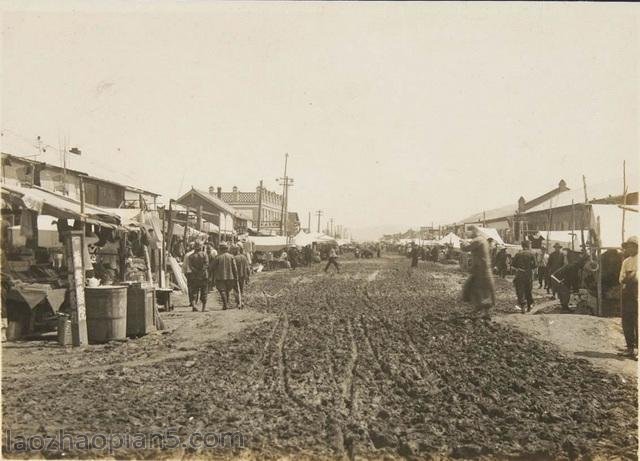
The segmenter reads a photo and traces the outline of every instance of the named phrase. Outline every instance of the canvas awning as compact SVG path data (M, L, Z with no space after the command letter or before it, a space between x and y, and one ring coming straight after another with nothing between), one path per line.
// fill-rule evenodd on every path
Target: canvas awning
M291 245L288 242L288 238L284 236L274 236L262 237L254 236L250 236L246 239L254 244L255 251L260 251L264 252L271 251L279 251Z
M23 186L4 184L2 186L2 195L4 200L12 204L38 213L52 216L62 219L84 219L85 222L106 227L115 228L120 228L120 217L104 209L86 203L82 214L80 202L72 198L60 195L37 186Z
M617 205L591 205L592 211L592 228L597 229L598 217L600 222L600 229L599 233L600 245L603 248L620 248L622 243L622 221L623 209ZM640 213L632 211L625 211L625 240L631 236L640 234ZM637 207L626 206L629 208L637 209Z

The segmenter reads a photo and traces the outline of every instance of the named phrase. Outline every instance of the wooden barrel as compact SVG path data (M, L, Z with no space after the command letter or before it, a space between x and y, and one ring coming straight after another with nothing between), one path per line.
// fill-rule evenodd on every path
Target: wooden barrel
M86 318L88 339L90 343L103 343L112 340L126 340L127 302L127 286L107 285L93 288L85 288Z

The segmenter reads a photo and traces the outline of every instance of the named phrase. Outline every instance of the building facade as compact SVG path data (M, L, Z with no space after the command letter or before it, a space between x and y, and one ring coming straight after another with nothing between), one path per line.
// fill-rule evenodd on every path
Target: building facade
M215 195L220 199L234 208L246 219L252 221L254 228L262 233L276 235L281 233L283 200L282 195L258 185L255 191L245 192L240 191L235 185L230 192L223 192L221 188L214 189L214 187L209 187L209 193Z
M70 197L76 200L80 200L81 183L84 183L85 199L86 203L105 208L140 208L155 209L158 194L133 187L98 178L76 170L66 169L53 165L2 152L2 180L7 183L16 185L25 184L34 185L58 194Z
M211 188L207 191L193 188L175 201L180 204L195 210L200 210L203 218L219 227L220 235L244 234L252 221L234 207L223 201L218 194Z

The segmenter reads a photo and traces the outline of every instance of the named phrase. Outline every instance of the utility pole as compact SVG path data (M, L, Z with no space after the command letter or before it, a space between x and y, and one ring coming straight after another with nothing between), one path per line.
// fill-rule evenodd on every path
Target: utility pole
M334 222L334 218L330 218L330 235L333 237L335 237L334 232L334 228L333 224Z
M263 180L261 179L260 181L258 199L258 214L257 231L260 232L261 225L262 211L262 206L263 186Z
M320 230L320 219L323 214L323 211L321 210L317 210L315 214L316 214L317 218L317 231L319 234Z
M311 218L311 212L308 212L308 221L307 232L309 232L310 234Z
M287 167L289 154L286 152L285 157L284 176L276 180L283 186L283 193L281 211L281 220L280 225L281 231L281 235L286 235L287 216L288 210L288 188L293 185L294 179L287 176Z

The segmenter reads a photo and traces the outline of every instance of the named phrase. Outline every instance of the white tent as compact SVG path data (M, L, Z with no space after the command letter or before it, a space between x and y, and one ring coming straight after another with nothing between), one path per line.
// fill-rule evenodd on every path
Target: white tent
M502 239L495 228L476 226L479 232L484 235L487 239L492 238L496 243L500 245L504 245L505 243Z
M443 245L446 244L451 245L455 248L460 248L462 239L452 232L448 234L439 241L439 243Z
M278 251L286 248L290 245L286 236L268 236L264 237L260 236L250 236L246 239L254 244L255 251L260 251L265 252L272 251Z
M300 231L293 239L293 243L298 246L300 247L304 247L305 246L310 245L316 241L314 237L315 233L305 233L304 231Z

